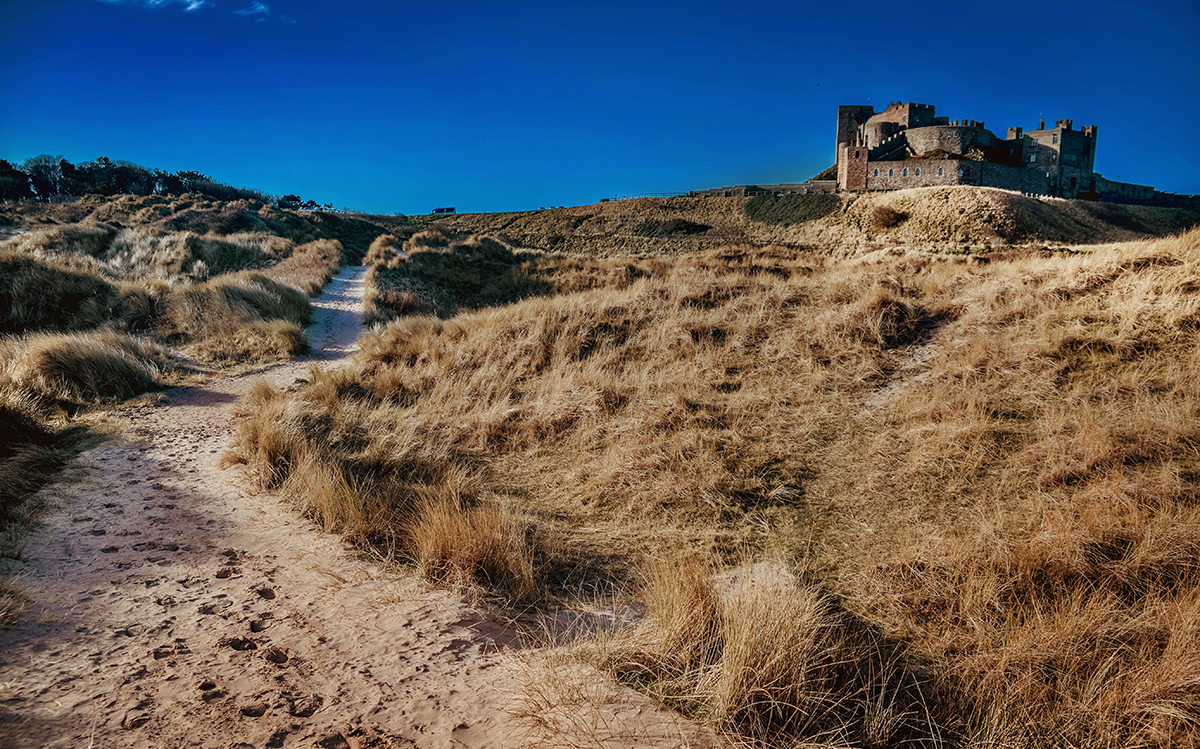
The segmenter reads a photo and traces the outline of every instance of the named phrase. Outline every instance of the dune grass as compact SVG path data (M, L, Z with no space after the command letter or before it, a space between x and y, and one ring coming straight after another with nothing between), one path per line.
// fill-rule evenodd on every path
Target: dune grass
M632 585L650 615L599 661L635 686L737 735L778 746L796 740L885 746L907 741L958 746L1184 746L1200 738L1198 613L1200 557L1200 402L1193 387L1200 372L1200 230L1179 237L1060 252L1029 249L972 257L900 251L841 261L780 248L730 247L668 258L596 259L494 253L475 266L438 251L427 265L402 260L396 267L455 303L457 315L397 317L364 338L351 368L314 375L296 394L256 392L233 456L270 482L287 484L299 466L317 466L342 487L336 513L309 510L366 542L416 560L413 527L439 527L440 548L470 549L471 522L424 523L423 517L487 506L513 519L501 548L528 563L538 590L520 598L549 602ZM786 573L743 602L731 602L722 571L750 555L777 559ZM503 573L471 571L473 584L524 590L524 563ZM638 570L644 557L675 559L680 552L700 562ZM420 562L435 578L455 579L443 562ZM761 632L766 652L738 636ZM481 570L483 564L459 558L456 569Z
M338 240L316 240L295 248L289 256L277 264L262 271L262 275L278 283L294 287L313 297L317 296L339 270L344 249Z
M111 331L92 331L84 333L56 334L50 333L34 334L20 338L0 339L0 362L4 362L0 375L0 386L45 405L79 407L94 403L121 401L161 385L165 382L164 373L173 367L173 362L158 346L140 338Z
M67 424L72 417L182 380L182 368L159 344L173 345L208 363L228 366L276 360L308 351L302 328L312 319L308 295L317 293L335 273L346 251L338 240L318 239L296 247L292 239L261 231L224 235L171 230L145 224L170 215L179 201L149 198L99 202L89 220L120 218L138 226L122 229L103 223L40 226L0 246L0 430L9 449L0 452L0 525L27 526L13 518L29 509L33 493L90 438L85 431ZM186 202L188 210L202 208L230 219L241 215L252 206ZM74 214L57 216L78 222L80 206L73 206Z

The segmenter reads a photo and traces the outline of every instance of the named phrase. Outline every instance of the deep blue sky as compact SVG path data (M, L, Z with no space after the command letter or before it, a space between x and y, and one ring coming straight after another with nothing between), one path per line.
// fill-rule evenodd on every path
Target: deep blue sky
M832 163L837 104L866 103L881 109L894 100L930 103L949 118L982 120L1001 137L1010 124L1032 129L1040 116L1099 126L1097 169L1107 177L1200 194L1200 46L1200 2L1193 0L1034 3L822 2L520 2L411 3L370 0L0 0L0 157L17 162L47 152L77 163L103 156L171 170L195 169L226 183L363 210L415 214L451 204L461 211L492 211L593 203L601 197L755 183L803 181Z

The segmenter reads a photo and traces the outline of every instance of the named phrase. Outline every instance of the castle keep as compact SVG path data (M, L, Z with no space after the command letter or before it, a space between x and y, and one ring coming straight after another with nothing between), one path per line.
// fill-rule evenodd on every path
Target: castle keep
M1011 126L1002 140L985 127L983 122L937 117L933 105L895 102L878 114L870 105L842 105L838 110L836 143L837 187L841 190L888 190L930 186L955 185L991 186L1030 194L1131 203L1190 204L1195 197L1162 193L1149 186L1110 181L1094 171L1098 127L1090 125L1075 129L1072 120L1058 120L1053 128L1047 128L1043 119L1034 131Z

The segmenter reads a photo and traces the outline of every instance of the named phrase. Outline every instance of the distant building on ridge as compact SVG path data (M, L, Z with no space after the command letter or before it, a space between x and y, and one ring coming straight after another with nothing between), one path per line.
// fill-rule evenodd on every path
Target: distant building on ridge
M1071 119L1058 120L1053 128L1046 128L1044 119L1034 131L1010 126L1003 141L985 127L983 122L937 117L933 105L895 102L877 114L871 105L843 105L838 108L836 140L837 189L844 191L877 191L932 186L963 185L996 187L1029 194L1130 203L1166 205L1196 205L1196 197L1159 192L1152 187L1112 181L1094 171L1098 127L1092 124L1076 130Z

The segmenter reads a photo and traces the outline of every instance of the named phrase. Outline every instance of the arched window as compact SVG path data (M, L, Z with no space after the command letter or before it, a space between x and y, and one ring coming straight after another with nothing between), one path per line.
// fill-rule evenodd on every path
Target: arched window
M890 177L894 177L894 169L889 169L888 172L888 176Z
M961 177L963 176L963 170L964 169L960 168L958 170L958 176Z
M905 177L909 176L908 173L908 168L904 168L903 171L903 176Z
M938 176L944 176L944 170L943 168L939 168L938 171Z
M920 168L916 168L915 172L915 176L919 177L920 175L921 177L921 170Z
M879 170L876 168L873 175L875 177L879 177Z

